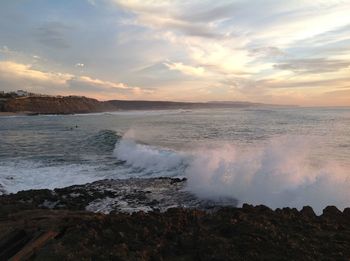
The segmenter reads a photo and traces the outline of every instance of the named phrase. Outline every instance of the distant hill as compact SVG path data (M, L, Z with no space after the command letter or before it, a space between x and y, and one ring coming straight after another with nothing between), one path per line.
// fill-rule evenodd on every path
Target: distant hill
M160 101L150 101L128 100L113 100L104 102L111 105L117 109L122 110L146 110L169 109L185 109L208 108L223 108L244 107L254 106L259 105L255 103L243 102L233 102L229 103L209 102L182 102Z
M155 110L174 109L221 108L238 108L256 106L263 106L264 104L245 102L201 102L182 102L160 101L121 100L99 101L98 100L81 96L46 96L42 95L38 96L26 96L22 97L14 96L9 96L5 94L0 97L0 111L3 112L19 113L36 114L63 114L86 113L126 110Z

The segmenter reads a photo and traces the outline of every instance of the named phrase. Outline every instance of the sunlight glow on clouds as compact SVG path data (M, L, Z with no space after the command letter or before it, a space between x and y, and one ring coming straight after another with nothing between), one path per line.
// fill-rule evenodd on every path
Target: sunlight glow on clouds
M11 61L0 61L0 74L3 78L7 79L15 78L13 79L33 80L39 82L47 82L55 85L58 84L65 84L67 80L70 80L73 76L70 74L59 73L43 72L32 68L31 65L23 64L16 63Z
M185 74L197 76L203 76L205 72L204 68L202 67L195 67L187 65L185 65L180 62L181 63L163 63L171 70L177 70Z
M7 90L17 88L48 93L79 94L105 99L115 98L200 101L217 100L244 100L269 103L311 105L350 105L350 0L293 0L287 1L265 0L228 0L216 1L204 0L178 1L162 0L114 0L96 1L88 0L47 2L39 4L35 1L7 1L0 3L0 88ZM8 23L16 17L17 23Z
M104 96L104 93L112 94L119 98L131 98L135 96L150 93L149 91L144 91L138 87L130 87L123 83L110 82L92 78L88 76L79 76L65 73L51 72L44 72L34 68L30 65L22 64L9 61L0 61L0 84L12 87L11 89L15 90L20 89L25 85L27 90L35 92L39 91L51 94L78 94L83 95L87 93L101 99L105 99L109 97Z

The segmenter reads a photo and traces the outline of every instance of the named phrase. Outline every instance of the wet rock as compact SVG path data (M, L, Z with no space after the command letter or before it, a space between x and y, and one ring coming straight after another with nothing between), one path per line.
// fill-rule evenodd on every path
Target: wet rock
M102 180L83 185L78 185L52 190L35 190L23 191L0 198L0 213L5 211L12 212L17 208L39 208L58 209L85 210L107 214L111 212L122 212L131 213L139 211L147 212L156 210L163 212L170 208L178 207L204 209L202 210L214 211L224 206L237 206L237 201L232 198L223 197L215 199L199 199L195 195L184 189L187 181L185 178L164 178L135 179L113 180Z
M182 183L187 181L187 178L172 178L170 182L172 183L170 184L177 183Z

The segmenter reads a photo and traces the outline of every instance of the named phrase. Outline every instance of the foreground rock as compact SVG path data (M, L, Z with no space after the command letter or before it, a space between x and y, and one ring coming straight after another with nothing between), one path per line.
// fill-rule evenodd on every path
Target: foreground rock
M292 209L285 209L278 211L273 211L265 207L226 208L210 213L196 210L182 209L170 209L163 213L157 212L125 214L121 213L106 215L78 211L56 210L29 210L1 216L0 229L0 260L6 260L12 256L15 260L176 260L348 260L350 256L350 223L348 217L343 213L335 217L323 216L309 216Z
M325 208L322 215L316 216L311 207L305 207L300 211L288 208L272 210L264 206L255 206L245 205L241 208L223 207L229 200L216 202L202 201L182 189L186 181L182 179L155 179L114 181L106 180L85 185L53 190L39 190L25 191L12 195L0 196L0 260L81 260L350 260L350 209L346 209L342 212L331 206ZM94 213L86 209L110 214Z

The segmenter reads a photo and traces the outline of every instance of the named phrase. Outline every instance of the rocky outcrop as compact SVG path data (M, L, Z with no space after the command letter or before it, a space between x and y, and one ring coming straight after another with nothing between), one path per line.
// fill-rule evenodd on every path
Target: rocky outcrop
M65 97L27 97L8 99L2 106L2 110L6 112L24 112L32 114L61 114L84 113L101 112L105 111L114 110L116 109L111 105L94 99L84 97L70 96Z
M145 182L134 181L129 191L126 187L132 184L124 183L118 187L115 183L106 180L85 185L53 190L38 190L26 191L0 197L0 260L84 260L348 260L350 256L350 210L346 208L343 212L332 206L327 207L320 216L315 215L311 207L305 207L300 211L293 208L287 208L272 210L265 206L255 206L244 204L242 208L227 207L209 208L188 208L184 206L180 208L154 208L147 213L143 211L125 213L119 212L125 210L117 208L108 215L86 211L86 206L96 200L101 200L108 197L129 202L129 207L138 202L147 205L152 197L144 194L154 194L155 201L152 206L170 206L161 201L164 192L181 197L182 186L186 180L178 179L150 179ZM170 201L169 197L164 201Z
M350 221L343 216L331 219L322 216L306 217L298 211L293 214L289 209L283 209L279 212L273 211L265 207L223 208L214 213L180 208L170 209L163 213L157 212L126 214L119 213L106 215L79 211L57 210L36 210L19 211L0 217L0 260L6 260L12 257L18 260L170 260L348 260L350 256Z

